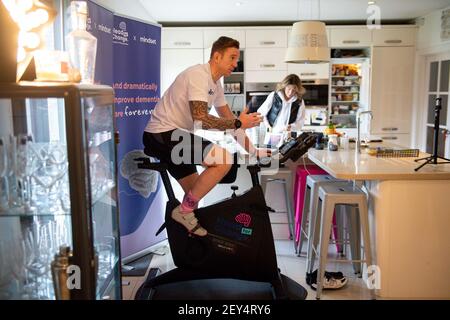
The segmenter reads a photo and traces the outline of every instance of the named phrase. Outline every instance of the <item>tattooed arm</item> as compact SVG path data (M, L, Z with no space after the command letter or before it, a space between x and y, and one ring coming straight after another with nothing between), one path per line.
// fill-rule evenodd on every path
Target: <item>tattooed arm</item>
M194 121L201 121L202 129L216 129L224 131L228 129L235 129L234 122L235 122L234 118L232 119L219 118L208 114L208 107L207 102L199 101L189 101L192 116Z

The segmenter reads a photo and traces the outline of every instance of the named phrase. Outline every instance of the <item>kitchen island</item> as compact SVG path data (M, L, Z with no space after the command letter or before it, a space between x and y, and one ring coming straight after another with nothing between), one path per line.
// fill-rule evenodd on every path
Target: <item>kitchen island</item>
M374 263L378 268L374 269L379 271L379 286L376 290L376 294L379 298L450 299L450 164L434 165L426 165L417 172L413 170L423 162L415 162L413 158L378 158L368 154L365 149L359 154L355 149L334 151L312 149L308 150L308 158L331 175L337 178L356 181L368 193L371 238ZM420 153L419 158L429 155Z

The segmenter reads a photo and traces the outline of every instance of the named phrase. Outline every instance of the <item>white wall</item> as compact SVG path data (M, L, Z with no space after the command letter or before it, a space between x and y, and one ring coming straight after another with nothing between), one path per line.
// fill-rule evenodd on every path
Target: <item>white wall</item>
M417 43L416 47L417 51L415 65L415 70L414 93L413 99L412 136L412 146L419 149L425 150L425 140L426 134L424 125L426 117L425 97L427 73L426 72L426 60L427 56L433 55L441 53L450 52L450 40L443 41L440 36L441 32L441 17L442 11L450 8L450 7L435 11L425 16L418 18L417 21L419 28L417 35Z
M131 18L136 18L148 22L157 23L151 15L142 5L140 1L134 0L92 0L102 6L112 11L117 14L127 16Z

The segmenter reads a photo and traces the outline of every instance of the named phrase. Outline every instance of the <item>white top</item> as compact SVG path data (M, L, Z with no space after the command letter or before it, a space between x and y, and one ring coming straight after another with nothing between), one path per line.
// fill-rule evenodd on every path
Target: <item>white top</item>
M172 84L166 91L161 99L157 104L147 125L144 131L155 133L163 132L179 128L192 132L194 128L194 123L189 105L189 101L200 101L207 102L210 109L212 106L219 107L225 106L227 103L224 96L224 92L219 78L217 82L213 82L209 63L192 66L180 73Z
M275 92L275 91L270 93L262 105L256 110L264 117L264 123L266 127L270 127L269 123L266 116L269 112L271 108L275 93L281 98L282 102L282 107L276 119L272 128L272 133L283 133L288 125L289 120L291 112L291 107L293 102L297 100L297 96L293 97L287 101L286 101L282 92ZM291 125L291 131L299 131L302 129L305 119L305 107L303 99L300 105L296 120Z

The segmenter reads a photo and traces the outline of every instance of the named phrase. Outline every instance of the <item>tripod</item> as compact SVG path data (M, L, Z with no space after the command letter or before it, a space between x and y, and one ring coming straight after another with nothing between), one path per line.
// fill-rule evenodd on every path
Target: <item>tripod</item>
M418 167L413 170L417 171L427 164L446 164L450 163L450 159L448 159L441 157L437 155L438 151L438 146L439 126L440 118L441 102L442 98L436 98L435 112L434 131L433 152L432 156L427 157L414 160L417 162L420 161L425 160L425 162ZM446 160L444 161L438 162L438 159Z

